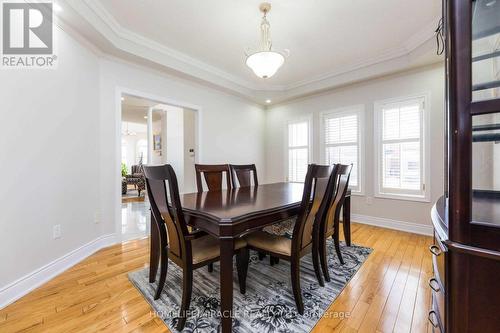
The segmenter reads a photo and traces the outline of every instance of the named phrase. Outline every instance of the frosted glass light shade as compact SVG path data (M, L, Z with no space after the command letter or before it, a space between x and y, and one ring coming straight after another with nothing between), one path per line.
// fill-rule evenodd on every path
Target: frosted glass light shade
M278 52L268 51L261 51L253 54L247 57L246 63L248 67L252 69L255 74L259 77L264 78L268 78L272 77L283 64L285 60L284 56Z

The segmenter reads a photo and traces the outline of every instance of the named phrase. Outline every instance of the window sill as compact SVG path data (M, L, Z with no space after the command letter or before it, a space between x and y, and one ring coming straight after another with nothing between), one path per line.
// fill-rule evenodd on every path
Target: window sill
M379 193L373 196L376 198L387 199L397 200L418 202L429 203L431 202L429 198L425 197L408 195L396 194L391 194Z

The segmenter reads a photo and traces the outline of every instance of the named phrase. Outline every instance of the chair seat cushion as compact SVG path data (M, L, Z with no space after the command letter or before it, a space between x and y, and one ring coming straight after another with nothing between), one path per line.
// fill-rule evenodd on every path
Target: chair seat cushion
M292 242L289 238L281 236L275 235L262 231L258 231L250 234L246 236L246 240L249 246L251 246L257 249L261 249L265 251L277 253L287 256L291 256L291 248Z
M220 257L220 244L218 239L212 236L208 235L191 241L193 258L193 264L195 264L215 258ZM235 250L241 249L247 245L246 241L241 238L235 239Z
M261 230L271 235L285 237L291 240L293 236L293 230L295 225L296 217L289 219L275 223L271 225L265 227Z

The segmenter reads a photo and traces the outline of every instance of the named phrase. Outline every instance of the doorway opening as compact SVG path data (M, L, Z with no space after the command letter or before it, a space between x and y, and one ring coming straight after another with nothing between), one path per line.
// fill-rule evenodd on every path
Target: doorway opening
M123 241L141 238L149 236L150 221L149 202L146 189L143 165L156 165L171 164L177 175L180 192L193 192L195 188L195 176L194 165L196 161L197 139L197 112L193 109L167 104L150 99L122 93L121 98L121 233Z

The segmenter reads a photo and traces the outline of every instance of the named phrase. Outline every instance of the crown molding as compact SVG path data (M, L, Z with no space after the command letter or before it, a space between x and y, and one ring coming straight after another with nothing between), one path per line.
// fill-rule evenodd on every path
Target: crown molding
M211 83L247 96L251 96L253 90L257 88L235 76L227 73L210 65L167 47L159 43L123 28L119 24L110 13L106 11L98 1L92 0L67 0L66 4L85 21L116 50L106 49L101 51L111 53L117 50L146 60L172 70L197 79Z
M304 80L285 86L283 90L287 91L323 81L329 79L348 73L367 67L386 62L390 60L397 59L411 54L415 50L430 40L434 38L435 29L440 18L436 17L421 30L413 35L402 45L385 51L373 57L368 58L355 62L350 65L344 67L343 69L325 73L319 76Z
M207 83L244 97L259 104L264 105L264 100L268 98L282 102L291 99L301 97L307 94L313 94L326 89L333 89L341 84L355 80L369 79L375 75L382 75L385 70L387 75L395 70L410 69L409 63L414 52L434 38L434 31L440 18L437 17L412 36L402 45L385 51L373 57L363 59L337 70L286 85L258 85L226 72L221 69L206 63L140 35L121 26L112 15L102 5L98 0L68 0L65 2L101 36L110 44L102 52L111 53L118 51L149 62L156 67L161 66L169 70L195 80ZM347 76L352 76L352 80L346 80ZM392 69L390 65L391 61L395 62Z

